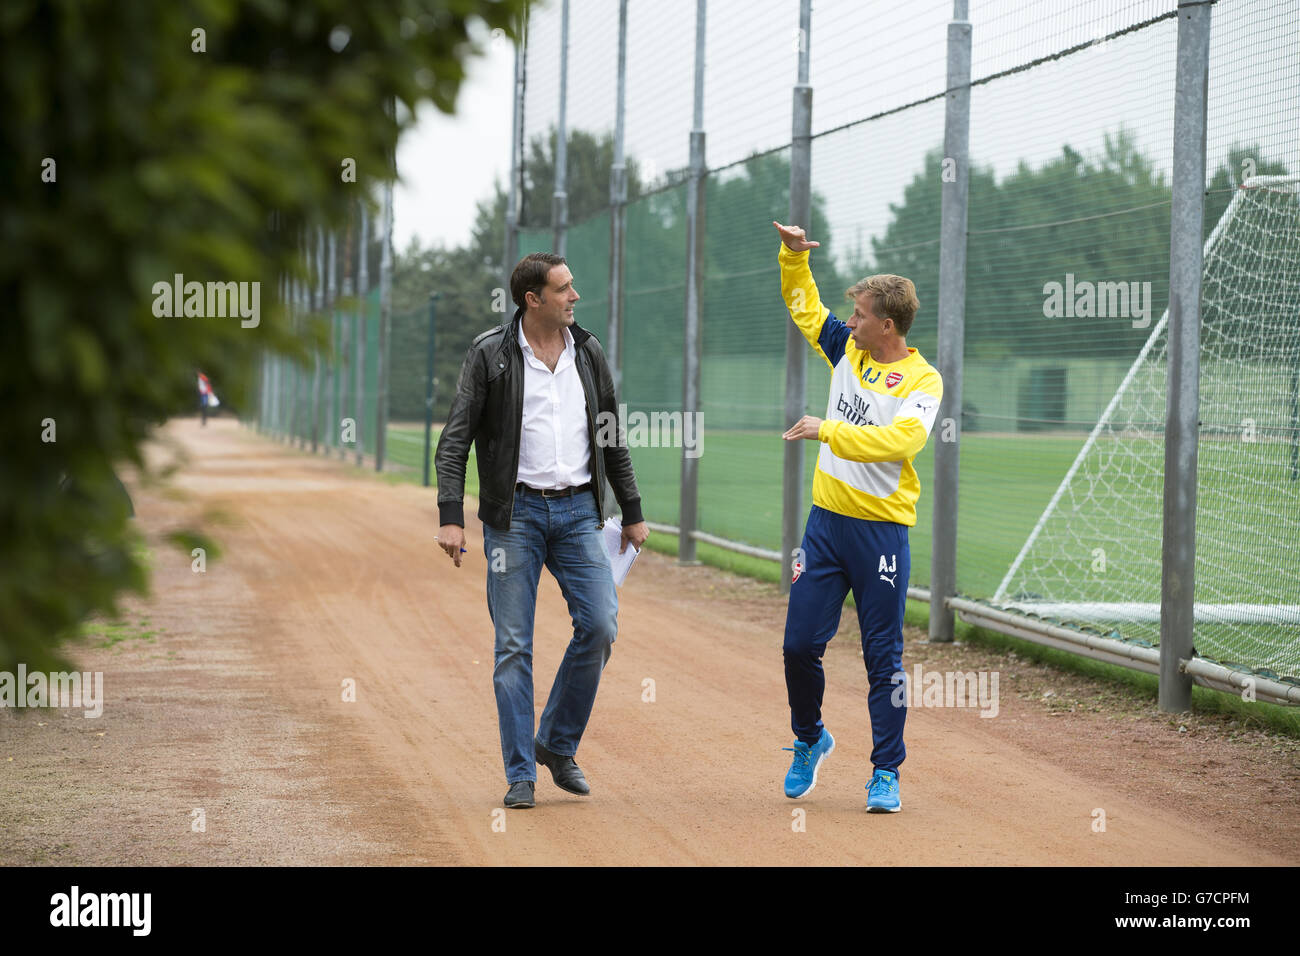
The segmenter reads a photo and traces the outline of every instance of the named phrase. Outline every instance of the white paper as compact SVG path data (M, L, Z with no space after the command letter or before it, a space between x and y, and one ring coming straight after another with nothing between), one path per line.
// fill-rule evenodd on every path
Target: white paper
M609 557L614 582L618 587L623 584L632 565L640 551L629 544L624 553L620 554L619 549L622 542L622 527L620 518L616 516L610 516L603 527L603 541Z

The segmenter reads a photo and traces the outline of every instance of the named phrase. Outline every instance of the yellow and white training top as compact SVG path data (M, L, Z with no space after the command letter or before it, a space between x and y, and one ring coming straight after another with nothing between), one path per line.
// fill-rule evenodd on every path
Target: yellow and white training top
M783 297L804 337L833 370L826 415L817 435L821 445L813 483L814 505L850 517L915 526L920 484L912 460L923 449L933 425L943 393L942 376L912 347L906 357L890 364L876 362L853 342L850 329L822 304L809 267L809 252L794 253L781 243L779 257Z

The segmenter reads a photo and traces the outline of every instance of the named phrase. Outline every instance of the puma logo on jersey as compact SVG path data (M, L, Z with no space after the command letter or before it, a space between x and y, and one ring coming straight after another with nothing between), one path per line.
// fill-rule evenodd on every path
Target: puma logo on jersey
M896 585L895 581L896 575L888 576L884 574L880 574L880 579L887 582L896 589Z

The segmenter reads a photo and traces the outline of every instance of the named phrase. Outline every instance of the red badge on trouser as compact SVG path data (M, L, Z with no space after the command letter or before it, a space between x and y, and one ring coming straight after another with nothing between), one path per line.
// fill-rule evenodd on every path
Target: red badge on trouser
M894 371L887 375L884 383L886 388L891 388L901 382L904 376L901 372Z
M805 569L803 563L797 560L792 565L793 572L792 583L797 582L802 573Z

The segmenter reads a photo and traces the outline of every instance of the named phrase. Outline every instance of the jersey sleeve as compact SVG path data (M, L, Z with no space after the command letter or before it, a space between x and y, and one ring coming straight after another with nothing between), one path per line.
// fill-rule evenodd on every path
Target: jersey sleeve
M818 439L828 444L832 453L843 460L865 462L885 462L911 459L923 449L933 426L943 392L942 378L931 368L920 379L901 404L892 423L886 426L858 426L844 421L824 420L819 428Z
M832 369L844 355L845 345L850 336L850 329L822 304L809 266L810 250L799 253L792 252L783 242L779 251L782 291L782 295L792 318L807 341Z

